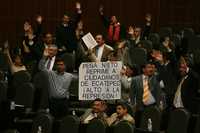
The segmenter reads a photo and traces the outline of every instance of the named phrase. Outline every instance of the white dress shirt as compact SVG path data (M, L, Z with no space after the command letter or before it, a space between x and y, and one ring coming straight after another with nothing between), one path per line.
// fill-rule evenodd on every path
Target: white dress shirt
M96 54L97 57L97 59L96 57L97 61L101 61L102 55L103 55L104 45L100 46L99 45L98 49L96 49L97 56Z
M185 79L187 79L188 76L185 76L185 78L184 76L178 86L177 90L175 94L174 101L173 100L174 107L179 108L183 108L184 107L181 96L181 91L182 85Z
M54 65L56 57L54 57L56 56L52 57L50 66L48 70L53 70ZM48 58L45 64L46 68L47 68L48 63L50 59Z

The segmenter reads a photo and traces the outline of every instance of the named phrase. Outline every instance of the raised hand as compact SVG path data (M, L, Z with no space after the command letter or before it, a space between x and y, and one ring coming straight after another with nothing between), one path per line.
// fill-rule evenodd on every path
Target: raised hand
M45 48L43 54L44 57L48 57L49 55L48 48Z
M81 5L80 2L76 2L76 9L81 9Z
M4 46L4 52L3 50L4 54L8 54L9 52L9 45L8 41L9 40L5 41Z
M9 48L9 44L7 39L4 44L4 49L8 49Z
M81 6L80 2L76 2L76 6L75 4L76 8L77 11L79 15L80 14L82 13Z
M134 33L134 27L133 26L129 26L128 30L128 34L131 35L135 34Z
M43 20L43 17L40 15L39 14L36 18L36 22L39 24L41 24Z
M104 6L102 5L101 4L99 8L99 12L102 16L104 11Z
M151 22L152 17L151 14L147 13L145 17L145 19L147 22Z
M161 62L162 64L163 60L163 56L161 52L159 51L153 51L153 53L151 55L155 60Z
M31 33L28 34L28 39L30 40L34 40L33 39L35 36Z

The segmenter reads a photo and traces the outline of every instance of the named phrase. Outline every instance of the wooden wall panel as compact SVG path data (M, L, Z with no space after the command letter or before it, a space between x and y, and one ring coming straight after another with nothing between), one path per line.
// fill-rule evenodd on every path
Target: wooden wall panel
M82 4L84 13L82 18L85 24L86 33L88 31L95 33L102 33L106 31L102 24L98 15L98 8L100 4L103 4L105 8L105 14L109 16L112 15L116 15L119 19L121 23L127 26L132 25L144 25L144 17L145 13L150 12L153 16L153 30L156 31L158 30L160 26L167 26L182 27L178 25L180 25L194 28L199 32L200 20L200 14L199 10L200 0L79 0ZM29 18L34 20L35 15L39 13L44 16L45 31L54 32L57 24L59 23L64 12L67 11L73 12L75 10L73 8L75 4L76 0L2 0L0 6L0 46L4 40L8 39L14 45L19 36L23 31L23 23L25 19Z

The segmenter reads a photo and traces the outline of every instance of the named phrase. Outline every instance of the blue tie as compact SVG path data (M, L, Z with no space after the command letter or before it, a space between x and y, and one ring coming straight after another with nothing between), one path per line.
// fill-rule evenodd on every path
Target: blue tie
M99 47L98 45L96 48L96 54L95 52L96 57L98 57L98 53Z

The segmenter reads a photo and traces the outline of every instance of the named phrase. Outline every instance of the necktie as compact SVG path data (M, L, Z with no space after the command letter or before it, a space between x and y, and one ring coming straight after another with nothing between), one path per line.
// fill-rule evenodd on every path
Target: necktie
M96 49L95 53L96 52L95 54L97 58L98 56L99 46L97 46Z
M143 87L143 103L146 105L150 97L150 94L148 82L148 78L146 77L145 76L144 80L143 84L144 82Z
M49 58L48 60L47 67L48 71L49 70L51 66L51 62L52 58Z

